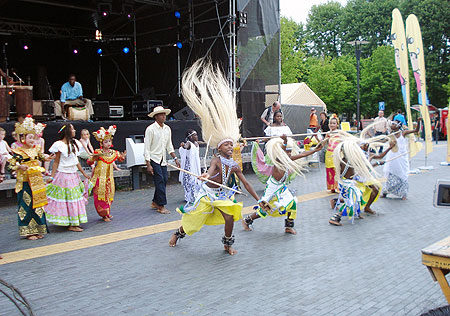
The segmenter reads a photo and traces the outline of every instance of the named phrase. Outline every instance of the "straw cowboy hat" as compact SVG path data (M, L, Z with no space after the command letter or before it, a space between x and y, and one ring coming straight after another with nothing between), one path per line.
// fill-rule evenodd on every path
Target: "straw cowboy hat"
M156 115L158 114L165 113L166 115L170 114L171 110L169 109L165 109L164 107L160 106L156 106L150 114L147 115L152 118Z

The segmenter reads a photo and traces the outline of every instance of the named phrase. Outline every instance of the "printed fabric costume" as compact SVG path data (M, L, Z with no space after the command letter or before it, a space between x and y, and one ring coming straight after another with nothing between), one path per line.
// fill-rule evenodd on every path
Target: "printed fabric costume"
M396 152L391 151L387 153L386 158L387 163L385 164L383 169L385 176L387 180L383 188L383 194L390 193L400 197L406 197L409 189L408 178L409 168L408 153L408 140L402 135L396 139L397 141L398 151ZM393 158L397 158L391 161L387 161Z
M260 200L269 203L270 207L270 211L265 212L261 207L255 206L256 212L260 217L265 218L269 215L273 217L279 217L284 216L288 213L290 213L288 220L292 220L296 219L297 213L297 198L292 195L286 184L289 179L289 173L285 172L284 176L278 181L272 176L268 178L264 193Z
M110 217L111 206L114 199L115 189L113 170L113 163L117 160L120 162L124 161L124 157L122 157L118 151L110 149L106 150L101 148L94 151L94 154L98 154L101 155L97 158L90 157L86 162L90 165L96 164L94 168L92 177L90 181L93 186L94 205L99 216L103 218L106 217ZM98 131L93 133L94 136L100 144L107 139L113 139L117 127L114 125L105 130L102 126Z
M40 166L40 162L44 162L44 155L42 154L39 146L35 146L31 148L24 148L23 146L13 148L13 156L8 160L9 164L9 170L17 172L15 191L17 193L18 205L18 217L19 235L25 237L33 235L42 235L47 233L46 218L44 211L44 207L47 203L46 187L43 180L42 173L46 170ZM31 116L27 116L22 123L16 123L15 128L16 135L40 134L46 125L39 123L35 125ZM25 171L19 168L19 165L24 165L29 168Z
M199 152L199 146L197 146L193 143L188 140L187 143L190 143L190 149L188 150L182 147L179 148L179 151L181 159L181 168L185 170L189 171L197 175L201 175L201 170ZM180 171L179 180L182 185L184 189L185 195L185 201L189 204L193 204L195 200L196 193L200 190L200 181L195 177L189 174Z
M335 208L340 214L342 212L341 216L347 216L353 222L355 217L359 217L361 211L361 207L363 203L363 193L359 188L356 180L352 179L346 179L342 177L339 182L339 191L340 191Z
M48 204L45 208L47 219L50 223L60 226L78 226L82 223L88 223L86 210L87 198L87 193L85 187L78 174L78 170L77 166L79 162L78 160L79 150L72 145L69 153L68 145L62 141L57 141L50 147L49 151L53 153L60 152L60 161L54 179L47 187ZM77 140L73 140L77 143L79 149L81 145Z
M325 155L326 178L327 186L327 190L337 190L338 188L338 184L336 178L336 174L335 167L333 159L333 152L339 142L339 140L338 136L331 136L328 142L328 146Z
M238 221L242 218L241 211L243 206L242 202L237 203L234 198L234 191L221 188L211 188L206 185L205 181L201 186L200 190L197 194L194 202L191 207L181 207L176 210L182 214L182 226L184 231L187 235L191 235L200 230L204 225L222 225L226 223L220 211L226 214L233 216L234 221ZM221 165L222 184L227 184L233 168L239 168L238 164L232 159L227 159L221 156L220 155Z

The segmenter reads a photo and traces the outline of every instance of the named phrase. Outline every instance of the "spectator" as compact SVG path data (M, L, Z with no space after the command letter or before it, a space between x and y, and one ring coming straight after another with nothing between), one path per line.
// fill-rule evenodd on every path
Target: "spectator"
M407 125L406 120L400 109L398 109L397 112L398 113L394 116L393 121L399 121L401 122L403 126Z
M281 104L277 101L275 101L272 106L266 108L261 115L261 120L264 124L263 130L272 123L273 123L273 117L275 112L281 109Z
M384 111L382 110L381 109L378 113L378 117L374 119L375 136L384 135L386 134L388 127L388 122L386 118L384 116Z

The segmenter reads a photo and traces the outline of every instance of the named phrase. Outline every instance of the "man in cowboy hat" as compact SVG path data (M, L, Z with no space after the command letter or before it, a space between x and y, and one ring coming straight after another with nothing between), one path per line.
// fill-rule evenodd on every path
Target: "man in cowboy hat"
M170 109L166 109L161 106L156 106L148 116L155 119L154 123L148 126L145 132L144 146L144 155L147 167L147 172L153 176L155 187L155 191L152 206L154 208L161 214L167 214L171 212L164 207L167 203L166 194L166 185L168 178L166 156L166 151L174 158L177 166L180 167L180 164L175 154L171 139L171 130L169 126L164 124L166 117L171 111Z

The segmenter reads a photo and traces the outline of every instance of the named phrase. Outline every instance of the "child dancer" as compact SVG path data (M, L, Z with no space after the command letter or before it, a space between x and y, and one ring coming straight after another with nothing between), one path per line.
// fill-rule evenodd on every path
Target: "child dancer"
M179 150L181 158L181 168L190 171L199 176L201 172L199 150L198 136L196 131L192 129L188 129L186 133L186 142L181 144ZM187 202L187 206L192 205L194 202L196 194L200 188L201 182L195 177L186 173L180 172L179 176L179 180L183 186L185 193L185 201Z
M333 152L339 142L339 136L333 133L338 130L339 121L335 113L329 120L329 126L330 132L325 139L328 139L328 146L325 155L326 178L327 184L327 189L334 193L335 193L337 188L338 188L338 184L336 178L336 174L335 167L333 159Z
M281 138L272 138L266 145L267 155L274 164L270 178L268 179L264 194L259 201L259 207L256 207L257 211L245 217L242 221L243 226L246 231L252 231L250 227L255 219L262 217L266 219L267 215L274 217L286 216L285 223L285 233L297 234L294 228L294 223L297 213L297 199L292 194L286 186L286 182L290 173L302 174L303 164L299 159L313 154L323 148L321 143L313 150L301 153L294 140L283 135Z
M11 156L11 149L7 143L4 139L6 136L6 131L2 128L0 126L0 179L4 180L5 176L5 170L6 164L8 160Z
M113 217L110 214L112 203L114 199L115 187L113 169L120 170L115 163L116 159L120 162L124 161L125 159L126 152L122 153L111 149L112 145L112 141L116 131L116 126L112 125L106 130L102 127L97 131L93 133L95 138L100 143L100 149L95 150L92 156L86 161L90 165L95 164L92 177L90 181L94 186L93 190L94 200L94 204L98 214L106 222L110 222Z
M94 152L93 146L91 145L90 138L90 134L88 130L87 129L83 129L82 131L81 129L81 136L80 140L79 140L81 144L79 157L85 160L87 160Z
M359 140L353 136L345 138L345 135L341 135L341 141L336 147L333 153L334 164L339 178L339 186L340 194L335 207L339 209L338 213L334 214L329 221L330 224L338 226L342 225L340 222L342 216L347 216L353 221L355 217L362 218L361 214L361 205L363 205L363 192L357 187L356 175L362 178L365 182L369 183L380 184L379 179L377 177L372 165L358 144Z
M408 153L408 141L405 137L406 135L419 132L421 118L419 118L415 130L401 130L402 123L400 121L396 120L391 123L391 129L395 137L396 143L397 145L386 155L386 161L398 156L398 159L387 162L384 167L385 176L387 180L383 189L383 197L386 197L388 193L393 194L402 198L402 200L406 200L409 188L408 179L409 168Z
M80 143L74 138L76 131L72 124L66 122L58 132L59 140L52 145L49 151L56 154L52 170L51 181L47 187L48 205L44 208L49 222L59 226L67 226L70 231L80 232L84 230L79 225L87 222L86 206L87 200L85 194L85 188L78 174L79 170L85 178L90 178L82 168L78 160Z
M43 180L42 173L45 170L40 166L40 162L53 159L50 157L46 159L42 153L39 146L35 144L35 135L41 133L45 126L39 123L35 125L31 116L27 116L22 123L16 123L15 128L15 132L23 145L14 149L12 158L9 159L9 169L17 172L17 177L15 189L18 201L18 217L19 235L30 240L42 239L47 232L46 219L44 211L44 207L47 203L46 188Z
M191 67L183 73L182 87L183 95L189 107L199 116L202 127L203 138L209 140L210 145L217 148L219 156L212 159L208 171L202 175L201 179L209 179L225 186L231 175L235 173L250 194L258 201L258 196L243 174L236 162L232 161L233 144L239 140L239 131L235 101L224 76L218 67L214 67L210 64L200 59ZM242 203L236 203L234 199L234 191L225 189L207 182L202 184L201 189L197 194L193 207L188 209L179 208L178 211L182 213L182 225L173 234L169 242L170 247L176 246L177 240L185 237L186 234L191 235L200 230L203 225L220 225L225 224L225 234L222 239L225 251L233 256L237 251L231 247L235 240L232 234L234 222L241 219Z

